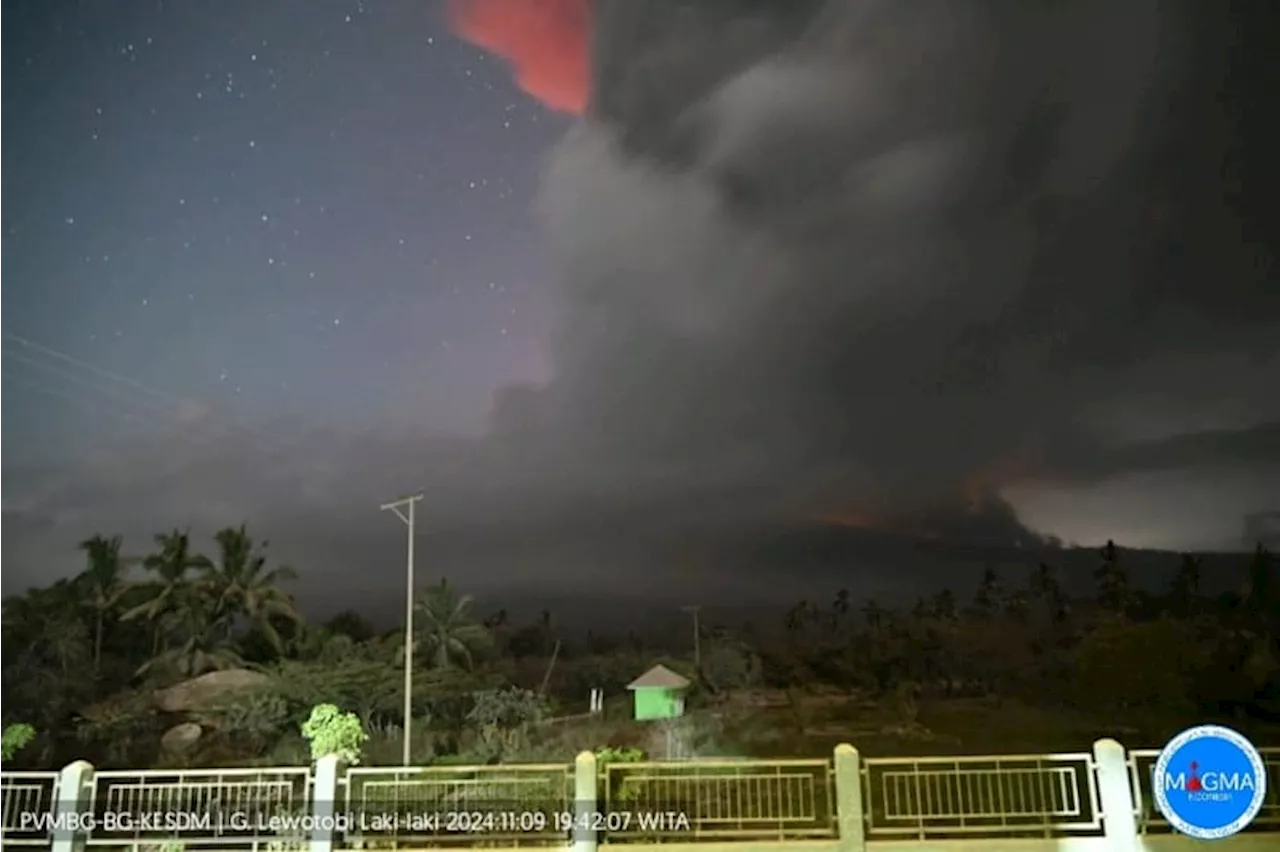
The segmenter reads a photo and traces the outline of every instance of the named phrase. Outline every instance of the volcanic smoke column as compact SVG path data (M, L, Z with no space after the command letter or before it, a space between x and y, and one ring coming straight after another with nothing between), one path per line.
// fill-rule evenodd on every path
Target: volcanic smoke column
M682 482L754 489L817 515L859 504L879 509L961 502L964 485L1028 447L1068 443L1082 411L1099 406L1088 365L1134 333L1110 328L1131 314L1130 297L1144 285L1139 221L1150 214L1135 164L1156 124L1138 116L1177 115L1165 105L1168 3L1144 0L1109 5L907 0L451 0L454 31L506 58L520 87L552 109L581 116L551 156L539 204L548 249L556 267L560 315L552 346L555 379L524 408L554 444L572 448L573 464L592 470L670 472Z

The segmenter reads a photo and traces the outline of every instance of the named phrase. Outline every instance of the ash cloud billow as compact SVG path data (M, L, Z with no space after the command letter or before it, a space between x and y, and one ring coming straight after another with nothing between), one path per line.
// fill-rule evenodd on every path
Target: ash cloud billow
M681 2L600 0L592 4L590 103L548 166L541 213L564 286L554 383L524 408L525 440L551 454L569 447L578 466L669 472L669 484L771 493L770 509L828 515L852 508L936 516L948 502L1001 521L1010 513L995 493L1008 484L1054 479L1131 454L1117 420L1162 416L1171 436L1189 412L1231 408L1242 427L1280 418L1274 399L1240 407L1241 383L1265 386L1280 362L1256 358L1227 377L1217 368L1276 330L1276 300L1265 295L1254 247L1219 238L1233 211L1206 189L1221 164L1186 140L1192 124L1226 120L1205 110L1226 69L1203 61L1201 9L1145 0L1107 7L1080 4L835 0ZM1182 373L1151 369L1172 359L1184 364ZM1190 264L1175 269L1164 259L1173 249ZM977 481L988 493L962 499ZM1242 277L1224 292L1221 277Z

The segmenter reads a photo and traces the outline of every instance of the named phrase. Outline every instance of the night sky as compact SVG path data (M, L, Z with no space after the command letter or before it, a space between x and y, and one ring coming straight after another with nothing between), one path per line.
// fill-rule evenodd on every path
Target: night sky
M4 111L11 132L4 153L4 372L5 526L34 502L58 531L34 546L63 552L94 520L44 489L127 446L165 447L152 462L177 475L208 452L247 451L257 469L289 476L298 464L292 451L319 427L345 433L481 430L496 390L512 382L546 379L547 265L529 212L541 162L570 122L519 91L501 62L450 34L437 3L126 4L39 2L6 5ZM194 526L203 525L202 507L185 507ZM22 545L6 535L6 555ZM387 482L391 491L419 483Z
M5 156L5 355L15 384L65 391L98 411L91 396L110 382L101 376L80 393L25 360L49 361L48 353L22 350L20 337L174 395L233 421L289 417L359 428L373 423L476 430L497 387L545 374L545 266L528 213L540 161L568 124L519 92L500 63L448 34L434 4L285 3L258 5L12 3L6 31L6 116L12 121ZM86 418L83 404L49 404L25 392L5 420L5 441L23 456L44 459L93 450L93 441L127 426L114 417Z
M751 582L718 565L719 543L743 534L813 523L899 528L936 536L1053 534L1075 542L1177 548L1238 546L1244 513L1280 508L1280 290L1265 229L1268 131L1248 106L1268 85L1241 34L1267 29L1184 7L1174 15L1137 0L1082 52L1070 39L1100 30L1084 11L1045 30L1029 15L940 15L915 2L869 16L851 40L833 47L804 26L816 16L860 5L842 0L709 4L708 11L675 17L663 3L599 3L589 86L582 0L485 2L439 2L7 2L3 62L3 381L5 580L25 586L77 568L76 541L97 531L125 534L127 551L178 525L205 537L220 525L246 521L317 588L378 594L396 585L404 530L378 503L423 488L424 558L476 586L653 591L646 560L664 559L671 575L702 572L706 586L768 589L797 568L763 566Z

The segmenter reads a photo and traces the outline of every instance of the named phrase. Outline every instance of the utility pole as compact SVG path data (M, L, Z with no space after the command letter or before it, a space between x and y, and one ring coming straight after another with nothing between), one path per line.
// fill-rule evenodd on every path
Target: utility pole
M410 766L411 742L413 651L414 639L414 588L415 504L425 496L420 493L381 505L380 510L393 512L408 528L406 576L406 624L404 658L403 750L402 763L404 767Z
M695 668L700 669L700 632L699 613L701 609L701 605L686 605L681 608L684 612L691 614L693 623L694 655Z

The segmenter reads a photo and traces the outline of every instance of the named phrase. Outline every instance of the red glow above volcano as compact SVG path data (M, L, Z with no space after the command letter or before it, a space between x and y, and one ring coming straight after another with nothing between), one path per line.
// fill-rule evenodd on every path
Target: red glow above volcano
M590 0L448 0L447 10L449 23L453 31L465 40L503 57L511 64L519 87L552 110L579 115L585 110L589 91L589 56Z

